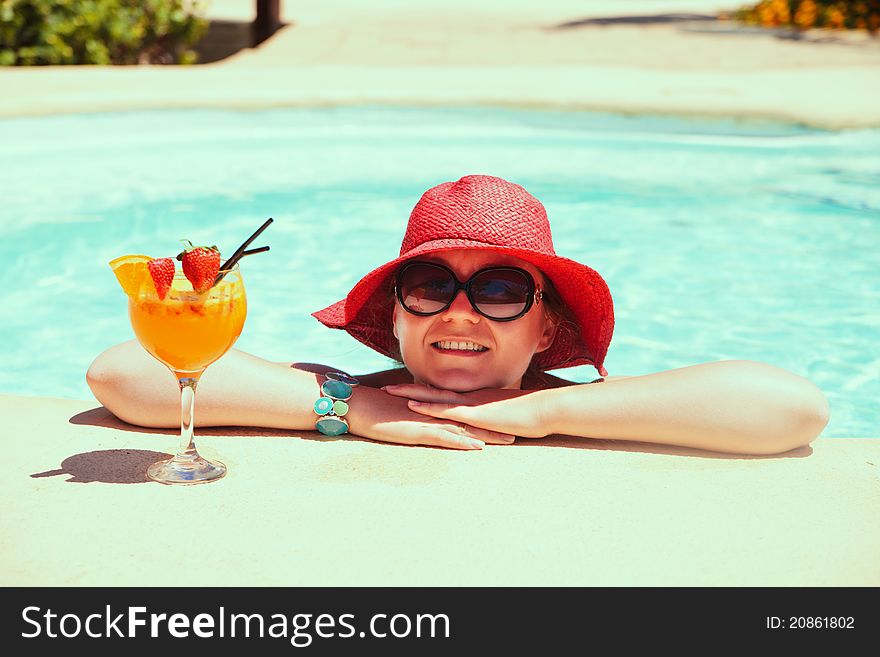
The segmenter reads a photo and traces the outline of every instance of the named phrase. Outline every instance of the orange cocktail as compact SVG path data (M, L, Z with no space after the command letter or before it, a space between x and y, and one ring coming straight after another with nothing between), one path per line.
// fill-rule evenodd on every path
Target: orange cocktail
M248 245L274 221L270 218L223 263L217 246L195 246L188 240L182 240L186 248L175 257L154 258L141 254L124 255L114 259L109 264L128 299L130 323L139 342L149 354L168 367L179 385L181 409L181 445L174 458L151 465L146 472L149 478L165 484L195 484L218 480L226 474L226 466L221 462L207 460L198 454L193 436L195 395L199 381L206 368L225 354L241 334L247 313L247 301L242 277L237 263L242 257L270 250L268 246L247 250Z
M146 473L153 480L169 484L195 484L217 480L226 474L226 466L221 462L207 460L198 454L193 437L195 392L199 381L206 368L225 354L242 332L247 312L247 301L242 277L237 265L223 271L219 270L219 251L204 247L195 247L182 254L185 270L179 271L171 258L152 258L141 255L122 256L109 263L127 296L130 321L137 339L147 352L169 368L177 381L181 396L181 446L174 458L153 464Z
M247 310L247 301L241 276L237 269L226 274L218 284L202 294L195 292L191 283L181 272L176 273L165 298L160 301L152 285L143 285L134 296L129 297L129 315L136 337L145 349L179 376L198 376L209 365L225 354L242 332Z

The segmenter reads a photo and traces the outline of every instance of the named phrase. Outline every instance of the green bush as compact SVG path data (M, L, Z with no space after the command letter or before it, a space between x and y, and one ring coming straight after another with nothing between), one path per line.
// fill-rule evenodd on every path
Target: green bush
M115 64L172 63L189 64L197 62L197 54L189 48L200 40L207 28L208 22L203 16L204 3L199 0L0 0L0 65Z

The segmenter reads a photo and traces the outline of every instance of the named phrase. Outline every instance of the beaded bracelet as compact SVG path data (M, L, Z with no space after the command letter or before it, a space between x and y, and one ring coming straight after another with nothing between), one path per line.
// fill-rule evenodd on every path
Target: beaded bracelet
M326 380L321 386L321 395L314 405L314 411L319 416L315 424L317 431L327 436L336 436L349 432L349 425L345 417L349 409L348 401L352 396L354 387L359 385L359 381L354 377L342 372L333 371L325 374Z

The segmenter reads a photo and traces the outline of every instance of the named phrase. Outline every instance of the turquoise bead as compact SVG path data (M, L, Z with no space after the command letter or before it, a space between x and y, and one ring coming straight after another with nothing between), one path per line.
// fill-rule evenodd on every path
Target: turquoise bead
M332 408L334 413L338 416L343 416L347 413L349 409L349 405L344 401L339 400L334 402Z
M315 426L320 433L330 436L337 436L348 432L348 425L343 421L337 417L333 416L326 416L318 419Z
M337 400L348 400L352 395L352 387L342 381L327 380L322 384L321 389L322 394Z
M328 397L321 397L314 403L314 410L316 414L321 415L325 415L333 410L334 405L334 401Z

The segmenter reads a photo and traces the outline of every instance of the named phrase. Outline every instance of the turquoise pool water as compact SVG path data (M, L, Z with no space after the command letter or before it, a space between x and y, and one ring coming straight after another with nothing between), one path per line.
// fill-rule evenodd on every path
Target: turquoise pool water
M831 400L832 419L823 436L877 436L880 382L880 130L825 132L785 124L488 109L359 108L310 110L136 112L0 120L0 257L5 266L0 291L1 392L91 399L83 374L93 357L108 345L132 338L124 297L106 263L122 253L175 254L181 237L231 250L269 215L277 220L264 236L272 251L244 262L251 311L238 347L273 360L306 360L333 364L356 373L387 367L390 362L340 332L323 328L309 313L337 301L366 272L397 255L409 211L425 188L470 173L491 173L519 182L544 202L550 215L557 253L589 264L604 275L615 297L617 324L606 365L611 374L641 374L719 359L754 359L780 366L816 381ZM590 367L559 371L582 382L595 374Z

